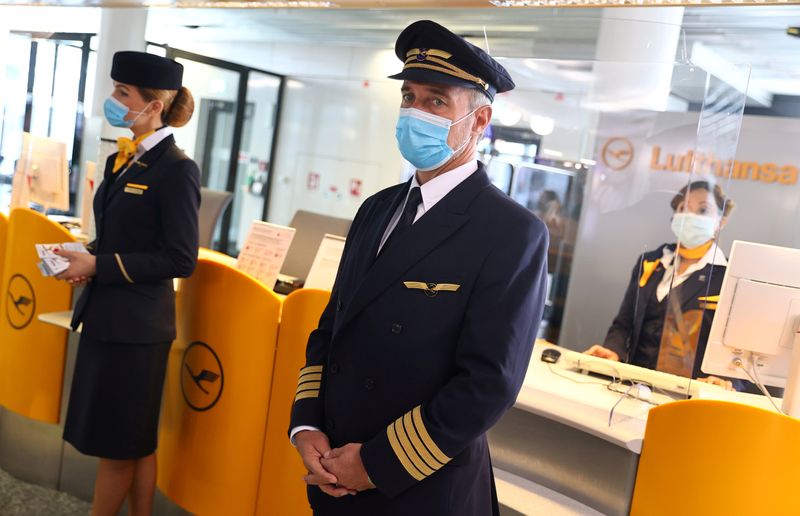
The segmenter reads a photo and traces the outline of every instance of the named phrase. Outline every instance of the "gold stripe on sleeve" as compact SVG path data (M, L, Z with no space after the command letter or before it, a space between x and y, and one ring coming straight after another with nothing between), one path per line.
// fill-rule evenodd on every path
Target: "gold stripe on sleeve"
M118 253L114 253L115 258L117 262L119 268L125 278L128 282L132 284L134 282L129 275L125 268L121 258L119 254Z
M427 466L416 451L409 440L405 429L403 425L402 418L398 418L394 423L396 433L400 443L409 458L414 465L416 469L420 471L426 477L434 473L434 470Z
M304 373L306 374L302 374L299 378L298 383L302 383L308 381L321 381L322 377L322 373Z
M444 464L435 459L421 441L415 428L412 421L411 411L403 415L403 423L407 433L414 448L419 454L425 462L433 471L440 469Z
M319 392L318 390L315 390L311 391L306 391L298 393L295 398L295 402L303 399L312 398L318 398Z
M302 383L298 385L297 392L305 391L307 390L314 389L319 390L321 382L316 381L318 382L308 382Z
M387 434L389 442L393 450L401 464L403 466L410 476L419 481L423 480L426 477L420 473L411 463L402 448L397 438L394 427L394 423L387 426Z
M445 455L435 443L427 431L423 422L421 415L421 407L419 405L412 410L413 421L417 431L424 444L436 459L445 464L451 460L451 458Z
M302 375L308 373L321 373L323 370L324 365L316 365L312 366L308 366L302 369L301 368L300 374Z

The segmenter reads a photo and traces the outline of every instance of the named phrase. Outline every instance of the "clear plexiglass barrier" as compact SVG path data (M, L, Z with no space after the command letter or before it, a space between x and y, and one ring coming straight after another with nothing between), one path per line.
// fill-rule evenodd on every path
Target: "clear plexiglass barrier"
M700 370L733 239L763 241L765 227L775 233L769 243L790 242L795 236L791 227L782 232L774 226L780 206L796 207L797 170L789 156L781 159L773 153L780 147L760 132L765 123L755 119L752 126L742 125L750 72L747 65L717 65L713 73L693 64L545 60L516 58L501 60L515 78L517 88L495 100L493 122L479 149L495 184L544 220L550 233L548 300L539 337L569 350L584 351L596 345L594 354L687 379L707 378L724 388L745 389L753 387L735 375L709 375ZM767 144L762 148L754 141L745 153L738 153L740 135ZM615 369L609 376L626 376ZM775 211L764 209L768 202Z

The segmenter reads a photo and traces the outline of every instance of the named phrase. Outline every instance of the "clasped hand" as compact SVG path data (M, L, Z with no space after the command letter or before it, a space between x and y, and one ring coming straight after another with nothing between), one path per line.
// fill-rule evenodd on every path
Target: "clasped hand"
M327 436L319 431L306 430L298 433L295 437L296 446L309 473L304 476L304 481L309 485L316 485L325 493L334 497L341 497L347 495L354 495L361 491L376 488L371 482L361 460L360 453L361 443L351 443L339 448L331 449Z

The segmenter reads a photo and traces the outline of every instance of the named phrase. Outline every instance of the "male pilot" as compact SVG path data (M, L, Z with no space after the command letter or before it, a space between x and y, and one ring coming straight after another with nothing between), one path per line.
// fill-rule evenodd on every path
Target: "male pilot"
M316 329L310 336L292 411L290 434L309 472L305 479L311 506L316 516L482 516L499 513L485 433L515 401L526 371L543 310L548 240L545 224L490 184L484 165L474 158L476 146L491 118L494 94L510 90L515 86L507 71L486 53L432 21L419 21L404 29L396 43L395 53L404 63L403 71L391 77L402 81L402 100L396 135L401 154L417 169L410 181L381 191L364 202L353 221L332 295Z

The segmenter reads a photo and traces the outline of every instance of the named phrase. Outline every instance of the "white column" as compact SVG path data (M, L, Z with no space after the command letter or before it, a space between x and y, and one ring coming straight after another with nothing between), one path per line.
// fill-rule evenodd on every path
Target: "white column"
M598 62L595 68L596 80L591 99L598 107L616 109L650 109L661 110L667 107L673 68L681 35L681 26L684 7L660 7L656 8L617 8L604 10L598 37L595 56Z
M147 19L147 9L141 8L107 8L102 10L97 56L96 79L91 116L103 116L103 102L111 92L113 87L110 75L113 56L115 52L125 50L144 51L146 46L145 38Z
M98 33L97 60L91 111L85 113L85 121L82 154L84 160L90 160L96 162L95 183L95 190L102 179L106 157L116 151L116 144L102 141L100 139L115 140L119 136L130 136L130 130L111 127L105 119L103 112L103 103L113 90L113 82L110 75L114 52L126 50L144 51L146 46L147 8L103 8L101 15L100 29ZM90 203L91 199L84 200L86 169L85 164L81 164L81 178L76 212L80 216L83 210L84 202ZM83 231L94 238L94 223L88 223Z

